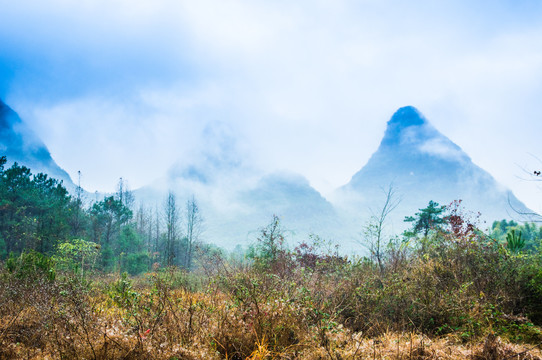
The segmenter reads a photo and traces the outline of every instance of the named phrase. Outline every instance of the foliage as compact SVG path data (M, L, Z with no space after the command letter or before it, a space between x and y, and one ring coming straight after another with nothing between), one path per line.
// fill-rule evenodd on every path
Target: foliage
M436 354L445 359L475 358L491 352L513 357L531 348L514 344L529 343L537 344L541 340L542 266L541 256L527 253L512 254L499 243L481 235L466 233L461 239L451 231L438 234L425 253L392 249L384 259L382 272L376 262L366 258L348 260L326 245L319 237L313 237L292 251L283 247L273 262L263 266L257 263L230 262L218 253L197 271L190 273L170 268L134 278L125 273L113 277L97 278L86 287L69 277L52 287L26 287L15 292L41 299L39 305L17 300L0 309L0 314L5 321L0 330L1 357L6 358L28 357L39 358L54 352L68 358L119 359L128 357L135 359L205 358L209 359L284 358L310 359L319 358L432 358L423 354ZM0 299L15 299L13 277L0 277ZM390 248L404 245L392 241ZM39 311L32 311L32 306L39 306ZM468 353L462 345L468 343Z
M19 279L24 279L28 281L38 281L42 279L46 279L50 281L54 281L56 274L54 260L40 253L33 250L29 250L22 253L18 256L16 256L12 253L6 262L6 268L10 274Z
M288 256L286 249L285 239L283 233L280 223L280 218L274 214L272 220L265 228L260 229L260 234L255 245L250 248L248 256L255 261L255 265L260 268L269 270L279 265L283 265L285 261L279 261Z
M516 231L513 229L506 235L507 247L512 252L516 253L522 250L525 246L525 239L522 238L522 234L520 230L520 232L516 234Z
M137 275L146 272L149 268L148 264L150 259L148 253L144 252L140 252L136 253L129 253L121 257L121 264L120 268L126 272L131 275Z
M60 182L41 173L33 175L29 169L15 163L8 169L3 168L7 161L6 157L0 157L0 235L1 243L0 255L6 256L12 252L19 254L26 249L33 249L42 253L51 253L55 248L58 241L67 238L69 234L69 222L72 215L70 211L71 199L67 191Z
M445 223L445 219L442 215L446 208L445 206L439 206L439 204L431 200L426 208L422 209L418 209L421 211L412 216L406 216L404 222L413 222L413 227L411 231L406 233L413 236L417 235L421 233L425 239L428 236L430 231L434 229L438 229L440 225Z
M538 248L542 239L542 227L534 223L529 223L519 224L512 220L508 221L503 219L504 220L493 222L491 229L490 235L494 238L503 242L508 243L507 237L514 231L516 233L511 237L518 237L521 232L521 242L524 243L521 250L530 252L534 252L538 251Z
M0 260L6 259L11 252L16 256L27 250L31 249L56 258L60 269L80 272L81 277L93 267L105 272L120 271L135 275L147 271L153 266L164 266L173 265L193 270L199 263L203 218L195 197L187 201L185 213L176 210L174 203L171 208L179 213L168 219L160 219L160 213L140 208L135 219L131 207L134 203L134 196L128 189L126 180L120 179L117 193L92 202L86 209L82 189L77 186L75 199L70 196L62 183L43 174L33 175L30 169L16 163L5 170L6 158L0 156ZM181 219L186 227L184 234L180 227ZM94 247L99 247L99 252L93 252Z
M75 205L59 184L16 165L6 171L0 158L2 176L0 206L0 252L12 251L0 272L0 358L123 359L347 359L368 358L411 359L510 358L531 359L542 356L535 348L542 339L542 256L536 246L539 227L502 221L486 236L477 226L478 215L466 212L458 200L444 208L433 202L412 217L412 237L382 237L385 216L376 217L376 225L370 228L374 246L372 256L347 258L332 244L313 234L291 249L277 215L261 232L246 256L232 256L199 240L200 231L170 234L169 240L177 241L173 266L167 266L167 219L141 208L134 219L130 197L122 181L118 195L107 197L79 213L78 221L69 220ZM81 234L74 239L69 234Z
M100 252L100 245L92 242L81 239L73 239L72 241L59 244L54 258L57 264L61 269L80 273L83 279L85 273L93 270L95 265L96 260Z

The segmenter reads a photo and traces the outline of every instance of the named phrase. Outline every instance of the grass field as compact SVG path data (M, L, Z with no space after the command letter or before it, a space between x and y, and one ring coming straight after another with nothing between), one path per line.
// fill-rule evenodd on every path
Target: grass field
M441 237L422 250L401 246L389 249L380 267L369 258L350 259L336 254L317 251L310 247L298 247L294 252L278 248L271 254L262 252L250 261L237 261L218 255L200 256L197 269L191 272L170 268L135 277L124 274L105 274L62 271L40 254L22 256L5 265L0 276L0 358L5 359L540 359L542 299L542 271L540 253L514 254L501 245L480 238L461 241L456 237Z

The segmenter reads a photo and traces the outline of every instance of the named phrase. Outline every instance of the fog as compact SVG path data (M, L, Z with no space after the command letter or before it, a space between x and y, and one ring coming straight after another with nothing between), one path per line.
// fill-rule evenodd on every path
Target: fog
M539 157L539 137L542 127L538 105L542 92L541 2L481 1L454 1L405 3L398 1L300 1L156 1L150 2L98 1L87 2L53 1L45 3L0 0L0 97L13 107L50 149L54 159L75 179L80 169L86 190L113 191L119 177L127 178L134 189L157 181L171 169L209 160L208 151L223 159L232 159L258 174L282 170L303 174L317 190L325 194L348 182L377 148L390 115L400 106L413 105L420 109L437 129L461 147L474 161L511 189L533 209L541 209L540 189L522 180L523 170L541 166L530 154Z

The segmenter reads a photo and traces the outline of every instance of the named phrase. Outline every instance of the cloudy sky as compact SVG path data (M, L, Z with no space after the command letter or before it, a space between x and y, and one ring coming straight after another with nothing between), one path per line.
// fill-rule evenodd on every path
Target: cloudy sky
M299 172L324 194L343 184L366 163L379 144L388 119L399 106L414 105L442 132L467 152L476 164L487 170L533 208L542 210L542 189L525 179L524 169L541 168L542 102L542 3L538 0L483 1L299 0L253 1L225 0L47 0L0 0L0 97L19 113L46 143L56 161L75 178L79 169L83 174L82 185L89 190L112 190L121 175L134 189L162 176L173 163L188 163L221 143L247 164L267 171L278 169Z

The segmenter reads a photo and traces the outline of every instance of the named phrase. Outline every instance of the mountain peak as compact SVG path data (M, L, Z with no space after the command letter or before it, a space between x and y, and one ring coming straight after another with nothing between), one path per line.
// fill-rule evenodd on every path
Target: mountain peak
M415 127L420 127L428 124L428 122L418 109L412 106L406 106L400 108L396 111L388 122L385 137L398 137L400 134L402 132L408 128Z
M430 199L442 204L446 204L458 199L464 200L471 210L481 211L487 221L509 217L510 203L516 208L528 209L503 187L488 173L473 163L469 156L455 143L436 129L416 108L409 106L398 109L388 122L384 137L379 147L366 164L354 175L349 183L343 187L338 198L344 203L345 211L354 211L355 216L359 216L360 209L367 208L382 203L381 187L391 184L401 195L402 201L398 209L398 221L404 215L412 213L426 205Z
M7 106L0 98L0 120L2 120L2 123L7 123L7 118L5 121L4 118L5 118L9 115L8 114L13 112L9 106Z
M422 142L426 139L437 136L441 136L436 129L435 130L418 109L412 106L406 106L400 108L396 111L388 122L384 137L381 144L385 146L393 146L410 144Z
M0 99L0 154L6 156L9 164L16 162L22 165L29 167L33 173L44 172L50 176L64 181L64 184L73 190L75 186L66 172L56 164L44 143L41 140L21 119L15 111Z
M412 106L406 106L398 109L391 118L388 122L388 127L396 127L405 128L411 126L419 126L424 124L428 121L424 117L419 110Z

